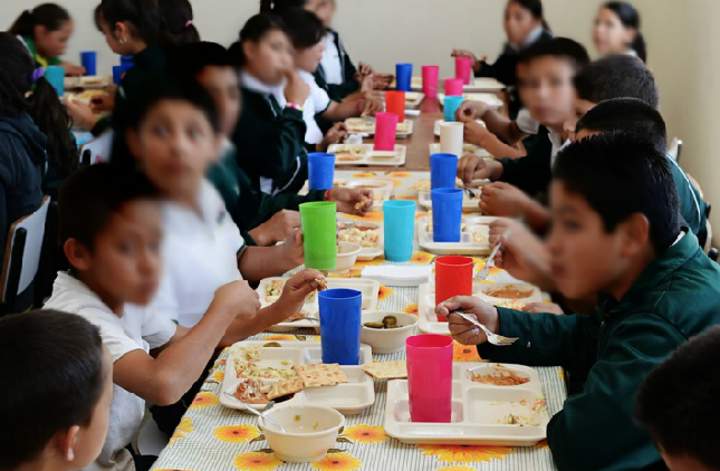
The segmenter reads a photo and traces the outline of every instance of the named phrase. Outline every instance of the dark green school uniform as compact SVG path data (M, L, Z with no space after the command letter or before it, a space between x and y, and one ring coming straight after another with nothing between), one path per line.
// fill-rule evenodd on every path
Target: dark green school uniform
M261 192L254 189L251 179L238 164L235 147L231 147L225 153L218 163L212 166L208 171L207 176L221 195L231 216L240 229L243 237L250 246L256 243L249 234L250 230L267 221L277 212L284 209L297 210L301 203L313 201L323 201L325 191L318 190L311 191L306 195L302 196L295 194L284 193L273 196Z
M703 199L698 189L692 183L685 172L675 161L668 157L669 166L677 192L680 212L683 218L693 233L698 237L700 245L704 246L707 239L707 230L706 226L708 213L708 205Z
M232 140L238 150L238 164L248 174L254 190L274 194L284 193L295 194L302 188L308 176L307 169L307 153L305 147L305 138L306 128L301 111L287 107L282 110L271 95L267 95L242 87L243 109Z
M683 238L648 265L623 298L619 300L602 297L594 316L570 315L531 314L499 308L499 334L520 339L510 347L478 346L480 356L492 361L540 366L563 365L570 374L586 377L582 392L568 397L562 410L553 417L547 428L548 442L559 471L626 470L642 469L660 461L660 456L648 434L637 426L633 419L636 393L643 379L676 349L691 337L720 322L720 268L705 256L692 233L686 233Z
M349 95L360 89L360 84L356 78L357 70L339 37L339 33L333 30L328 30L333 36L335 45L338 51L343 80L341 84L328 84L326 80L325 72L321 64L314 74L317 83L321 88L325 89L332 100L340 102Z

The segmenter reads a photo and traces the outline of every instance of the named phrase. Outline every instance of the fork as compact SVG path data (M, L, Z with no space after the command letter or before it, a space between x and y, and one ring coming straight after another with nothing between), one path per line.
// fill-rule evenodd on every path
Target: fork
M473 317L467 314L462 312L456 311L455 314L457 314L462 318L477 327L481 329L486 335L488 342L493 345L500 346L508 346L513 344L520 338L514 337L507 337L496 334L489 330L488 328Z
M477 281L481 281L486 280L488 276L491 268L495 266L495 258L502 247L502 241L510 235L510 230L508 229L502 234L497 243L493 249L488 257L486 262L482 270L477 274L475 278Z

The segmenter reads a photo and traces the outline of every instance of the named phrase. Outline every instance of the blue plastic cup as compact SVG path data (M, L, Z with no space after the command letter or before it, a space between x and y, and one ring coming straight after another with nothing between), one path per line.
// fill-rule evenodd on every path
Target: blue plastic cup
M396 65L396 86L397 90L406 91L411 91L412 78L413 72L413 65L409 63L402 63Z
M126 65L130 67L134 66L134 56L132 55L122 55L120 58L120 65Z
M47 80L56 91L59 97L64 95L64 87L65 71L63 67L59 66L48 66L45 70L44 78Z
M328 190L333 188L335 167L335 155L328 153L318 153L308 153L308 162L309 186L310 190Z
M384 251L385 259L392 262L408 262L412 257L414 245L414 232L415 222L416 202L407 200L390 200L384 202L383 206L384 216Z
M458 167L458 156L446 153L439 153L430 155L431 179L431 189L446 188L456 188L456 178Z
M120 85L122 78L123 70L122 66L118 65L119 66L113 66L112 69L113 79L113 83L116 85Z
M433 226L433 240L436 242L460 242L461 234L462 205L463 197L463 190L456 188L440 188L431 190Z
M464 100L464 96L446 96L444 100L444 121L449 122L457 121L456 116L457 111L459 107L460 107Z
M362 293L356 290L346 289L329 289L322 291L318 294L319 304L320 326L322 354L322 360L324 364L360 365L360 342Z
M94 51L85 51L80 53L80 57L81 65L85 68L87 76L95 76L97 73L97 53Z

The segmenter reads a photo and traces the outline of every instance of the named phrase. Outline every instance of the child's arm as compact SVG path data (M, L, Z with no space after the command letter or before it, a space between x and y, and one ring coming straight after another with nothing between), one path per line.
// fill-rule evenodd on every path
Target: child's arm
M495 135L505 143L511 145L515 145L527 136L519 128L515 122L495 111L490 109L482 102L467 100L462 103L457 112L457 119L462 122L473 122L479 119L484 121L488 131Z
M514 159L524 157L526 154L525 150L519 142L516 146L507 145L503 142L487 129L475 121L470 121L465 123L464 130L465 142L480 146L493 156L499 158L507 158Z
M261 309L257 313L251 320L239 319L231 324L227 330L221 342L221 346L227 346L263 331L275 324L283 321L301 310L305 299L310 293L321 288L325 283L325 277L317 270L304 270L288 280L279 299L271 305Z
M274 276L278 276L302 264L304 260L303 255L303 247L302 234L297 230L282 244L269 247L248 247L239 255L238 266L243 278L252 282L258 282L263 279Z
M69 62L63 61L60 65L64 68L66 76L81 76L85 75L86 71L84 67L79 65L73 64Z
M480 198L480 208L484 214L496 216L515 217L521 217L537 232L542 233L546 231L550 223L550 214L547 209L518 188L506 182L497 182L484 186Z
M552 292L556 291L556 286L552 277L550 255L544 242L528 230L521 222L507 218L499 218L490 224L489 244L494 245L502 240L502 247L495 259L496 266L507 271L514 277L537 286L545 291Z
M131 351L114 362L113 377L114 383L154 404L161 405L169 405L178 401L199 378L228 327L237 317L239 322L245 322L254 315L259 307L257 293L250 288L246 281L238 281L221 287L217 292L207 312L196 326L185 333L181 332L155 358L140 349Z

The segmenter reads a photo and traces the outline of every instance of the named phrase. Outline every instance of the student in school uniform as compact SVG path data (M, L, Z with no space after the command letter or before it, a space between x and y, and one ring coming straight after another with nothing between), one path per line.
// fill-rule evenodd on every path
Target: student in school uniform
M636 416L653 438L670 471L712 471L720 469L720 437L714 428L720 419L720 413L715 398L720 397L720 378L716 373L717 365L720 360L720 327L716 326L695 337L679 348L647 377L640 388L637 399Z
M338 210L348 213L361 214L368 210L372 196L369 190L337 188L326 191L314 190L303 196L295 194L280 194L272 196L254 190L249 177L238 164L236 149L229 139L236 125L242 106L237 72L226 49L217 43L201 42L180 47L171 54L171 67L178 75L197 80L208 92L215 102L220 118L223 143L220 159L208 169L208 178L220 193L231 216L240 229L243 237L248 244L266 246L285 240L299 227L298 205L304 202L328 200L337 202Z
M194 14L192 5L189 0L158 0L160 12L165 22L167 33L170 37L172 43L176 45L199 42L201 40L199 32L194 23Z
M69 471L80 470L91 464L100 453L107 433L112 392L112 362L107 351L103 346L98 328L75 314L46 310L4 316L0 321L0 373L5 378L11 378L3 388L3 399L0 403L0 414L7 425L0 430L0 470L46 470Z
M647 62L647 49L645 40L640 30L641 22L639 13L635 7L628 2L620 1L609 1L600 6L595 19L592 33L593 41L596 49L601 56L616 54L626 54L640 58L643 62Z
M435 312L449 316L449 327L455 339L464 344L477 345L480 356L491 361L539 366L562 365L571 378L584 378L582 390L566 399L562 410L553 416L547 428L548 443L558 470L643 469L658 465L662 460L650 436L634 420L635 396L645 377L688 339L720 322L720 270L700 249L696 237L679 223L676 193L665 154L658 152L653 143L633 134L617 133L589 137L568 146L557 156L551 189L553 223L549 241L552 272L561 293L570 299L599 298L594 315L532 314L491 306L474 297L455 297L439 305ZM493 332L520 339L511 346L497 347L487 344L485 335L453 311L470 312Z
M25 46L38 67L57 66L62 66L67 76L79 76L85 74L85 69L81 66L62 61L61 56L65 54L68 42L74 31L74 22L66 9L54 3L44 3L32 9L24 10L9 29L10 33L16 36Z

